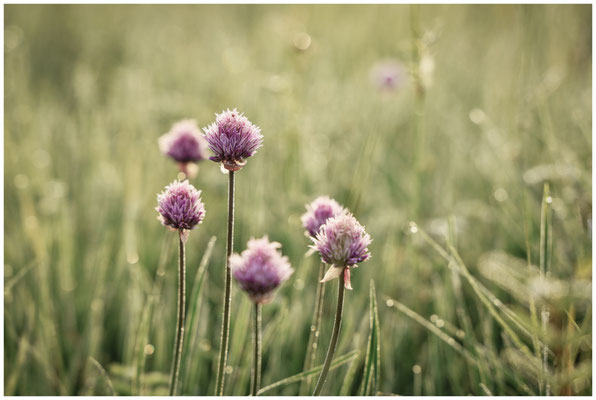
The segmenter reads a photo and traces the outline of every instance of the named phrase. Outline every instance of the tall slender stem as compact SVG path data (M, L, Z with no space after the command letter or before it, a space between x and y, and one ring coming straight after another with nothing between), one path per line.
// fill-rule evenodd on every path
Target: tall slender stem
M174 352L174 356L171 371L169 393L170 396L175 396L178 384L179 371L183 345L185 318L185 247L183 238L182 237L183 233L181 229L179 232L179 262L177 314L176 334Z
M318 284L315 299L312 323L311 322L309 337L303 371L306 371L313 367L316 360L319 334L323 308L323 303L325 288L325 284L319 281L323 280L325 269L325 265L322 261L320 264L318 279L317 280ZM312 377L309 376L305 381L304 386L305 390L310 391L312 386L311 383ZM303 394L301 389L301 395Z
M413 125L416 142L415 160L414 165L416 171L414 196L412 202L413 214L416 218L420 217L423 203L425 199L423 195L423 191L426 167L425 154L426 150L425 143L425 137L424 120L426 89L421 74L422 45L421 41L419 7L413 3L410 7L410 23L412 38L412 47L413 77L415 92L415 109Z
M222 324L219 359L217 376L216 381L216 395L223 396L224 390L224 377L228 351L230 319L231 287L231 273L229 263L229 258L233 250L234 213L234 171L229 171L228 200L228 216L227 231L225 285L224 296L224 310Z
M261 304L255 303L254 306L254 321L253 325L254 331L253 338L254 342L253 351L254 349L253 362L252 383L252 387L251 394L255 397L260 388L261 376L261 353L262 331L262 327Z
M340 329L343 310L344 294L344 282L345 268L339 277L338 298L334 325L330 343L321 373L317 382L313 395L319 395L322 389L326 379L334 354L337 344Z

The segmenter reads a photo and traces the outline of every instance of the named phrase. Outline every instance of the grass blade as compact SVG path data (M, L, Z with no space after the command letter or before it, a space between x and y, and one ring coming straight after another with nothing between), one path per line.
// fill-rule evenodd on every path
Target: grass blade
M551 277L552 241L552 216L551 207L552 199L548 182L547 181L544 185L541 209L540 230L540 278ZM542 346L542 361L540 373L540 394L550 395L550 385L548 382L548 347L544 343ZM542 333L544 337L547 333L547 326L549 322L549 309L543 305L540 313L541 317Z
M13 277L6 281L5 286L4 284L4 289L5 297L11 291L12 287L16 285L26 274L28 272L37 264L33 263L30 263L29 265L19 270Z
M354 382L356 374L359 368L360 362L360 355L351 362L348 370L345 377L340 390L340 396L349 396L353 387Z
M377 305L374 281L371 278L370 285L370 307L369 311L370 315L370 331L365 362L365 368L362 384L361 397L369 394L372 387L372 392L373 396L377 392L380 372L380 351L378 318Z
M311 369L289 377L267 386L260 389L257 395L260 395L271 390L281 386L302 381L305 378L321 371L323 364ZM338 357L333 361L329 370L333 370L351 361L358 356L359 353L358 350L354 350L340 357Z
M412 223L416 228L416 232L419 232L426 241L443 257L450 262L455 261L454 265L458 266L457 270L468 282L478 297L493 317L515 344L524 354L530 358L534 356L528 347L523 343L519 337L511 327L498 313L494 307L501 309L505 305L485 287L471 275L457 251L453 246L449 245L449 253L445 250L433 239L424 231ZM512 312L505 314L511 317Z
M400 302L386 296L388 306L393 307L418 323L430 331L446 343L453 349L464 357L473 364L477 363L476 361L469 351L461 346L454 338L448 335L417 313Z
M209 262L216 239L213 235L208 243L196 273L188 304L189 305L188 316L185 328L186 333L184 341L187 345L183 353L180 372L181 380L180 384L181 390L181 396L184 392L184 383L188 381L189 375L191 371L191 364L194 359L193 356L196 346L198 331L199 317L203 293L202 289L206 274L206 268Z
M108 391L110 396L116 396L116 393L113 386L108 374L98 361L94 358L90 356L89 358L88 358L92 365L98 370L102 377L104 381L106 388Z

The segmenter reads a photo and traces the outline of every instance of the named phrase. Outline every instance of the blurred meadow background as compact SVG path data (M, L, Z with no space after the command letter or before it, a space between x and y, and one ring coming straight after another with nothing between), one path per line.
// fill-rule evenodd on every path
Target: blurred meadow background
M316 255L305 256L309 242L299 221L306 203L325 193L352 210L373 238L372 259L353 271L336 358L345 362L331 372L322 394L477 395L592 394L591 244L592 218L592 32L591 5L488 5L482 6L366 5L188 5L184 6L4 5L4 217L4 390L6 395L167 394L176 319L176 236L157 222L156 195L179 174L174 163L159 152L157 138L182 118L194 118L202 128L214 120L214 113L235 106L263 130L264 145L236 177L236 251L241 251L251 236L280 241L296 272L264 309L263 387L302 372L310 327L319 262ZM187 242L187 333L181 375L183 395L211 395L214 391L220 330L224 269L227 180L215 162L203 161L191 183L203 191L207 218ZM233 285L230 353L226 373L226 395L248 394L251 362L250 300ZM328 284L316 365L321 364L329 341L337 292L335 281ZM263 395L311 394L313 381L280 384Z

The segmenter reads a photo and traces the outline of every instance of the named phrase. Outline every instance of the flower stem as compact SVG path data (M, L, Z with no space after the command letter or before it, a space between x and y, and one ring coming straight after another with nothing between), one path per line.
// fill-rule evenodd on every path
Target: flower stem
M224 295L224 308L222 324L218 369L216 383L215 395L223 396L224 390L224 378L225 368L227 360L230 322L231 284L231 273L229 263L229 258L233 250L234 213L234 171L229 171L228 200L228 214L227 233L226 256L225 286Z
M183 238L182 237L183 233L181 229L179 232L179 270L178 291L177 314L176 334L174 352L174 357L171 371L169 393L170 396L175 396L177 388L178 382L180 363L182 353L184 332L185 316L185 247Z
M311 324L303 371L306 371L313 367L316 360L318 341L320 330L320 326L323 310L323 302L325 290L325 284L319 281L323 280L325 269L325 265L322 261L320 264L318 279L318 284L315 299L313 317ZM308 392L311 387L311 379L310 375L305 381L305 388Z
M333 357L337 344L340 329L343 310L344 294L344 283L345 267L344 269L339 277L338 298L334 325L330 343L321 373L317 382L313 395L319 395L325 382Z
M414 134L416 138L416 145L414 166L416 171L414 196L412 201L413 215L419 218L424 200L423 191L426 174L426 162L425 158L426 146L424 122L426 90L421 74L422 45L421 36L419 9L418 5L410 5L410 24L412 36L412 59L414 63L413 79L415 90L415 97L414 120L413 124L414 128Z
M254 332L253 336L254 342L253 351L254 349L253 363L253 375L252 388L251 392L252 396L257 396L257 393L260 388L261 374L261 353L262 331L262 324L261 305L255 302L254 309Z

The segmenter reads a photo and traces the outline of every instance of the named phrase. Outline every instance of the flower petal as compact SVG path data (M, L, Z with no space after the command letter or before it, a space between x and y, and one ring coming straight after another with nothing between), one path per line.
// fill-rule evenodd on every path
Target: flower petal
M191 230L185 229L181 229L180 232L180 238L184 244L185 243L186 243L189 237L190 231Z
M327 271L324 276L322 280L320 281L321 283L326 282L335 278L338 278L341 274L341 273L344 268L345 267L339 267L332 265Z
M345 268L344 279L344 284L346 289L351 290L353 289L351 285L350 276L350 271L349 267L347 268Z

